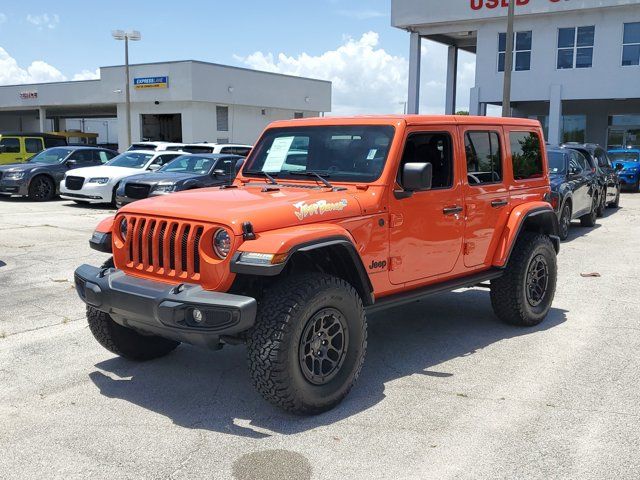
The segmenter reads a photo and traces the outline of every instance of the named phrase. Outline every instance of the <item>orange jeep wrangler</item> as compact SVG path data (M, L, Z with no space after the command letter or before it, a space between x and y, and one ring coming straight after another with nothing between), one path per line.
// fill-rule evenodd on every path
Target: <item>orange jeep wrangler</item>
M367 345L367 312L414 302L432 294L490 282L490 299L497 317L514 325L533 326L545 319L555 294L559 245L557 217L548 201L550 192L545 146L540 124L531 120L456 116L387 116L383 117L323 118L274 122L264 131L233 185L183 192L132 203L99 224L90 242L93 248L114 255L101 269L84 264L75 271L76 291L86 304L89 327L98 342L113 353L134 360L148 360L168 354L182 342L216 349L225 344L246 343L251 376L258 391L271 403L295 413L317 413L332 408L346 396L360 373Z

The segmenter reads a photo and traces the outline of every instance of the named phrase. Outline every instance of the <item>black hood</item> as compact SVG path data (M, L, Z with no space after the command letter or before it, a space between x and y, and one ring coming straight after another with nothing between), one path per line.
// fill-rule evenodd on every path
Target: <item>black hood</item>
M189 180L194 180L206 178L209 176L190 173L166 172L156 172L154 173L148 173L131 176L126 179L126 183L133 183L149 185L157 185L158 183L162 183L166 184L173 183L177 184Z

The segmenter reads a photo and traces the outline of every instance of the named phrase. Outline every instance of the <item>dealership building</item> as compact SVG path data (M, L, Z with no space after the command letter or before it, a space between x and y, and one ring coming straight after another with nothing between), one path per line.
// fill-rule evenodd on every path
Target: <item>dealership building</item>
M149 140L183 142L253 143L267 124L275 120L315 116L331 110L331 82L189 60L181 61L130 65L130 76L132 141ZM126 149L126 135L125 70L124 65L100 68L100 78L96 80L5 86L0 86L0 131L63 131L86 124L111 126L118 134L107 133L108 139L98 138L99 143L117 142L120 150Z
M589 141L612 147L640 145L640 0L516 0L511 107L514 116L538 119L542 123L549 142L554 144L564 141ZM410 31L409 112L416 113L418 109L420 95L430 95L429 90L420 91L422 39L429 39L448 45L446 113L455 113L458 52L462 50L476 54L475 86L470 90L470 113L484 115L488 105L502 105L502 100L507 20L508 0L392 0L392 25Z

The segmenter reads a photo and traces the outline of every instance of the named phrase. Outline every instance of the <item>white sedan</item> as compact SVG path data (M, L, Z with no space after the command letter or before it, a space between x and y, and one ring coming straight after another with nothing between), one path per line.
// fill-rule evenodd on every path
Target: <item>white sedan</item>
M117 156L102 166L88 167L71 170L65 176L60 185L60 198L72 200L78 203L115 203L115 192L119 184L124 178L147 171L155 171L165 164L183 154L182 152L166 151L128 151Z

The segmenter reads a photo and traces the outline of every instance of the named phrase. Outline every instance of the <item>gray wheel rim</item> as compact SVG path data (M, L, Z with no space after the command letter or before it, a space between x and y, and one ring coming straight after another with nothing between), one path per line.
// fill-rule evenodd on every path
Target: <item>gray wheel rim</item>
M526 286L525 290L528 303L533 307L537 307L542 303L546 296L549 280L549 268L546 258L541 254L537 254L531 261L528 268L526 278Z
M349 338L346 320L343 314L335 308L327 308L319 311L308 320L300 339L299 350L299 364L304 377L311 383L315 385L323 385L331 381L338 373L344 362L347 351Z

